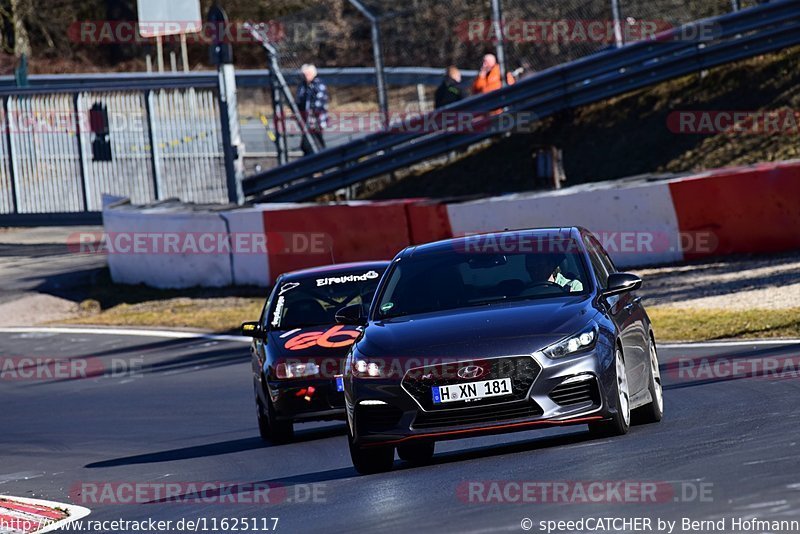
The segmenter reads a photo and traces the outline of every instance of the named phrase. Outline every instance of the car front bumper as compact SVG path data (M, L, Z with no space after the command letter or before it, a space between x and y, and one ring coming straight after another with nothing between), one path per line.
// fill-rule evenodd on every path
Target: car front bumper
M475 404L466 403L452 406L427 402L425 388L408 387L407 374L403 381L396 379L361 379L350 376L346 378L346 405L348 421L355 442L363 446L394 444L417 440L447 440L474 435L502 433L541 427L588 423L609 418L613 415L615 403L606 401L614 392L615 375L613 357L614 351L609 346L598 343L590 352L557 360L550 360L542 354L502 357L523 363L527 373L531 373L527 358L532 359L538 369L529 387L522 376L522 386L528 390L512 398L480 401ZM515 387L519 385L520 378L515 375L512 379Z
M308 421L323 420L341 420L345 418L344 397L343 392L337 390L336 379L308 379L274 380L269 381L268 386L269 394L278 420Z

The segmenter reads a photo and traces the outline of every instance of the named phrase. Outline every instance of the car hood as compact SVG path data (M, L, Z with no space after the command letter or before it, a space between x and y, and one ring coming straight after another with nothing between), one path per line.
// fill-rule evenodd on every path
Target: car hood
M304 361L311 361L328 358L339 358L344 357L354 342L362 334L362 329L358 327L339 325L331 325L300 328L288 331L273 331L268 334L267 348L277 359L296 359Z
M596 313L590 296L582 298L567 298L514 302L394 318L370 323L358 345L358 351L369 357L426 357L465 358L525 354L530 354L582 329Z

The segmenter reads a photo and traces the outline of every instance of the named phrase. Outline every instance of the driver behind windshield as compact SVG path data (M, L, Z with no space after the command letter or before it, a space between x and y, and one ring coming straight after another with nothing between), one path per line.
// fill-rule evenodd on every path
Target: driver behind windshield
M562 253L533 253L525 255L526 268L531 278L531 286L549 284L556 284L563 288L567 289L571 292L579 292L583 291L583 284L579 280L570 278L561 273L561 264L567 256Z

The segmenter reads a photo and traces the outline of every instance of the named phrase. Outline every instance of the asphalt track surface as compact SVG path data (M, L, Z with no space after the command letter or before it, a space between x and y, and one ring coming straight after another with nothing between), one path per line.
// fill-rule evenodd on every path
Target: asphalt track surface
M351 466L342 422L299 425L296 443L277 446L263 445L257 433L246 343L230 339L170 339L157 336L99 335L84 333L14 333L0 332L0 355L85 359L99 375L78 379L32 378L0 381L0 494L42 498L88 506L95 520L279 518L277 532L520 532L523 517L534 519L534 533L542 520L575 520L588 517L637 517L696 520L727 518L800 519L800 383L796 376L742 377L726 380L704 376L680 376L673 364L680 358L724 357L728 361L758 362L799 355L800 343L661 347L660 354L665 381L665 419L659 424L635 426L627 436L592 440L583 426L533 431L439 443L433 465L413 468L398 459L391 473L359 477ZM673 489L659 494L658 502L544 503L473 503L458 490L471 481L650 481ZM238 484L231 495L204 494L208 502L188 502L194 495L183 495L182 502L89 502L75 487L105 488L121 483L184 483L209 482ZM276 503L250 502L246 493L253 483L281 486L270 493ZM134 372L107 376L113 365L119 370L125 362Z

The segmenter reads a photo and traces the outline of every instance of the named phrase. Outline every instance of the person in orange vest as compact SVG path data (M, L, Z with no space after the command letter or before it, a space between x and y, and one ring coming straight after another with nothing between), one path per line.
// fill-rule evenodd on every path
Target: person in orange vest
M483 59L483 63L478 75L472 86L473 94L484 94L502 88L502 80L500 68L495 55L491 54L486 54ZM512 85L515 81L514 77L512 73L507 73L507 84Z

